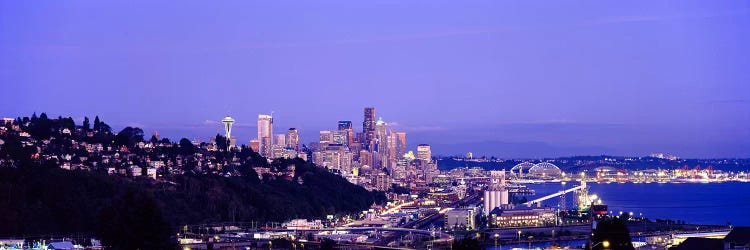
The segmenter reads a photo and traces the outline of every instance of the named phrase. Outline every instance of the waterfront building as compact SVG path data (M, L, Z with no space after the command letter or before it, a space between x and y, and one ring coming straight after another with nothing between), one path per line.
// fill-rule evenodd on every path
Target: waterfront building
M445 214L445 227L454 230L472 230L476 228L476 223L475 219L478 211L474 206L470 208L459 208L448 211Z
M273 127L273 119L271 115L259 114L257 123L258 127L258 134L257 139L260 143L259 148L261 156L267 157L271 156L272 145Z
M496 208L491 211L488 217L491 226L498 227L514 227L537 226L542 226L555 225L556 222L554 209L549 207L542 208L528 207L518 207L520 208L506 209Z
M490 173L491 183L487 190L484 193L484 211L487 216L494 209L500 207L504 205L509 204L509 193L506 187L505 180L505 171L491 171Z

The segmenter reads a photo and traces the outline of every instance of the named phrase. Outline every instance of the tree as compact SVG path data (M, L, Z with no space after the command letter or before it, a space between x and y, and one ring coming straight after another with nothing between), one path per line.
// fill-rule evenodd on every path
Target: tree
M483 249L479 241L475 239L468 238L464 238L464 239L456 241L454 241L452 245L452 249L461 250L479 250Z
M143 142L144 131L139 128L127 127L122 130L115 136L114 141L115 145L120 146L126 146L130 148L134 147L136 143Z
M100 128L101 122L98 116L96 116L94 121L94 125L93 129L97 132L100 132L101 126Z
M158 205L154 197L147 193L133 190L129 190L121 197L113 201L111 205L104 208L100 215L99 224L97 232L102 241L103 245L109 248L126 250L137 249L176 249L176 242L171 236L171 228L164 218Z
M179 149L180 154L185 155L189 155L194 153L195 151L195 147L190 140L186 138L182 138L179 142Z
M227 149L228 148L227 139L228 138L224 137L217 133L216 138L215 136L215 141L218 149L222 151Z
M596 245L592 249L603 249L603 242L605 241L609 242L609 249L634 249L631 240L630 234L626 224L623 220L616 218L606 218L598 222L591 238L592 244Z
M336 249L336 242L330 239L326 239L321 243L320 248L322 250L331 250Z
M90 122L88 117L84 117L83 123L82 126L84 131L89 131L90 129Z

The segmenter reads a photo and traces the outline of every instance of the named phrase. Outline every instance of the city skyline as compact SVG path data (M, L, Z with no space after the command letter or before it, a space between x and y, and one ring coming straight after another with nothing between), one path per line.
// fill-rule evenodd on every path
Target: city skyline
M0 250L9 249L310 249L428 249L495 250L510 249L750 249L750 137L750 1L518 1L505 0L241 1L0 0L0 211Z
M586 2L576 6L554 3L542 8L529 8L528 4L496 1L456 4L445 2L423 3L357 4L342 2L319 5L272 3L238 3L216 6L194 3L177 6L154 2L146 10L118 2L97 4L41 2L34 5L2 0L0 12L0 82L10 95L0 100L0 116L30 116L32 112L71 116L80 122L84 116L100 115L118 129L131 125L172 138L208 138L222 132L220 119L228 114L237 120L232 131L239 144L247 144L257 131L254 116L273 112L277 129L298 128L302 143L312 142L320 130L335 130L339 120L351 120L355 131L361 131L362 107L376 107L379 115L395 130L409 133L409 148L421 143L431 144L435 155L474 153L502 157L548 157L574 155L646 155L657 151L687 157L750 157L750 106L747 68L750 59L745 56L750 37L745 28L750 22L749 2L682 2L675 4L640 2L609 4ZM116 17L135 13L141 18L124 22Z

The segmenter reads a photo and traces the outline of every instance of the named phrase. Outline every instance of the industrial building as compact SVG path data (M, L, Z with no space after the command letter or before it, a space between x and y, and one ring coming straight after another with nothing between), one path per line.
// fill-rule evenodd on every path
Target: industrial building
M476 216L479 211L475 206L470 208L462 208L450 210L445 213L445 224L446 228L454 229L460 229L471 230L476 228Z
M543 208L527 207L518 207L520 208L506 209L496 208L491 211L488 219L491 227L510 227L533 226L538 226L555 225L555 213L554 209L547 207Z

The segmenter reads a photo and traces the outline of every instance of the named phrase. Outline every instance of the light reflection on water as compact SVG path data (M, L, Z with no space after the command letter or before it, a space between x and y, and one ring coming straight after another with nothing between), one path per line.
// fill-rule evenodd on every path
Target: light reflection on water
M664 183L609 183L588 183L590 194L596 194L609 206L609 210L615 214L633 212L635 216L641 215L653 219L659 218L663 219L684 220L688 223L725 225L729 222L734 225L745 226L750 226L750 216L746 216L746 211L750 210L750 183L734 182L724 183L684 183L680 184ZM536 194L528 198L534 198L579 185L578 181L565 183L526 184L531 188L536 190ZM566 199L567 208L573 208L575 200L575 194L567 194ZM559 199L555 198L543 202L543 205L557 207Z

